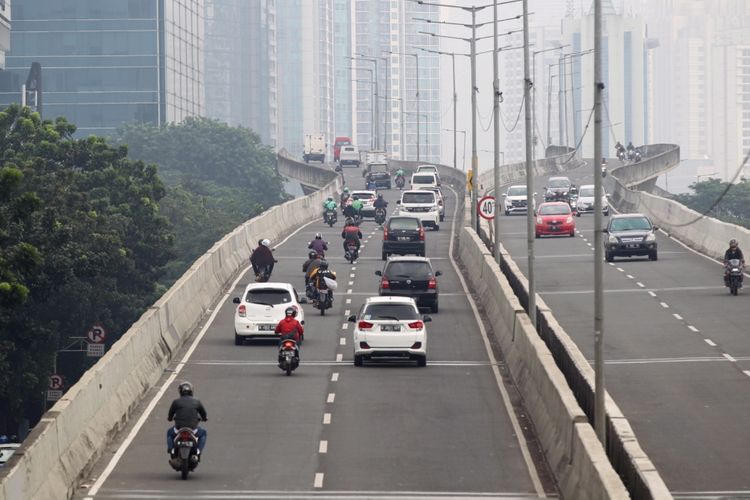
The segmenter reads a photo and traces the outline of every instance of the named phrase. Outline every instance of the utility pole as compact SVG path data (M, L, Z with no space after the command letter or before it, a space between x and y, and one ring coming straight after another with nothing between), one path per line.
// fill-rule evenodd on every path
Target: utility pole
M533 145L532 153L533 151L532 161L536 159L536 152L538 139L537 135L536 102L536 55L554 50L561 50L565 47L569 46L569 44L557 46L533 52L532 59L532 81L533 85L532 90L532 111L533 123L532 127ZM548 146L549 142L547 142Z
M594 260L594 299L595 303L594 320L595 354L595 429L601 444L606 445L606 431L603 345L604 323L603 285L602 198L603 193L601 169L599 163L602 156L602 111L604 87L602 69L602 13L601 0L594 0L594 146L594 157L593 166L595 190L594 219L594 247L595 251Z
M493 224L494 222L494 257L497 263L500 264L500 242L499 240L501 227L499 214L500 212L500 197L499 186L501 185L500 174L500 119L499 121L500 107L499 70L498 29L497 25L498 19L497 6L497 2L493 2L493 88L494 144L494 165L493 174L494 184L495 206Z
M528 314L535 329L537 325L536 310L536 289L534 271L535 215L533 210L534 174L532 159L532 135L531 131L532 123L530 100L530 93L533 83L530 78L530 65L528 15L528 0L523 0L524 78L525 137L527 189L527 237L528 259L528 281L529 285L528 294Z
M552 66L555 64L549 64L548 67L548 82L547 105L547 146L552 145L551 126L551 92L552 78L557 75L552 75Z

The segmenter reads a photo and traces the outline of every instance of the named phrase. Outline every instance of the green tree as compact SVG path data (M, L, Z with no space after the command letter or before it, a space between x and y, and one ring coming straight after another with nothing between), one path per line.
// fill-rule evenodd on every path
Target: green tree
M736 184L731 184L713 178L689 185L693 192L675 195L675 200L698 212L729 223L750 227L750 181L744 180Z
M262 144L258 135L246 128L229 126L218 121L204 118L188 118L184 122L159 128L151 125L127 125L120 130L116 139L119 144L127 144L131 157L157 164L160 176L167 186L167 193L160 205L163 214L168 217L175 230L175 259L169 263L164 283L169 284L175 280L201 255L226 234L245 221L285 199L282 180L275 170L276 156L272 149Z

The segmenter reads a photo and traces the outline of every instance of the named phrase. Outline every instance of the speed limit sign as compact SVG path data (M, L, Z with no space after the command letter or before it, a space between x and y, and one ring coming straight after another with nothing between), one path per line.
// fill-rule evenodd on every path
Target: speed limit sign
M485 196L479 200L477 209L480 216L485 219L490 220L495 217L495 198L492 196Z

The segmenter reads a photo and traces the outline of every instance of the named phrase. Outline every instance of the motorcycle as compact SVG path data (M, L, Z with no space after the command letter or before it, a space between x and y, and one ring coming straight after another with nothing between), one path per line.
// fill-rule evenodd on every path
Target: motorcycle
M356 242L352 241L348 241L346 247L347 249L345 253L345 260L349 261L352 264L357 260L358 256L358 250Z
M374 218L375 222L379 225L381 225L385 222L386 218L386 212L385 208L376 208Z
M397 176L395 180L395 185L400 189L402 189L403 188L405 184L405 180L403 176Z
M362 220L362 216L360 212L355 212L352 218L355 225L359 226L361 224Z
M285 371L287 376L291 375L292 371L296 369L299 365L299 351L297 343L294 339L283 339L279 348L278 361L278 365L281 370Z
M320 316L325 315L325 310L332 307L332 294L331 290L327 289L317 289L317 299L313 303L314 307L320 310Z
M170 463L174 470L180 472L183 480L187 479L189 472L193 471L197 466L199 462L198 447L198 439L193 429L186 427L178 430L174 439L174 445L172 451L172 456Z
M335 210L327 210L324 214L324 223L328 224L330 228L331 227L337 222L337 215Z
M257 282L268 282L270 278L271 274L271 266L263 266L258 269L255 280Z
M738 295L738 290L742 288L743 268L741 261L738 259L730 259L725 266L727 275L726 273L725 285L729 288L732 295Z
M603 164L601 168L602 178L605 178L607 174L607 166Z

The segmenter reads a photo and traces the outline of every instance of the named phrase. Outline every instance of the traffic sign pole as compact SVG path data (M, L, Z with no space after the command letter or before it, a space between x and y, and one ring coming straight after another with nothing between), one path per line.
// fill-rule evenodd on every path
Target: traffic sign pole
M495 216L495 207L496 209L495 197L491 196L483 196L477 204L477 213L483 218L487 220L492 220Z

